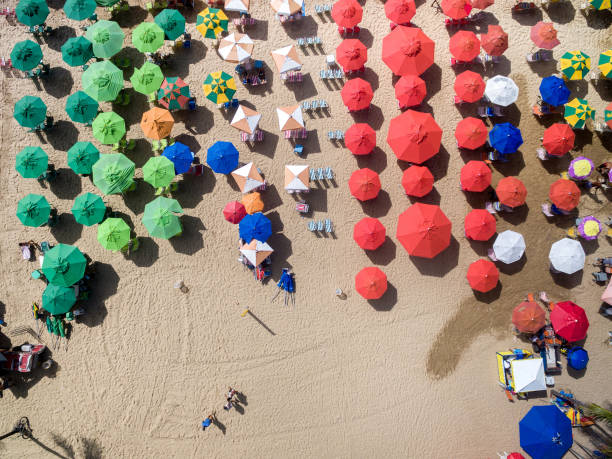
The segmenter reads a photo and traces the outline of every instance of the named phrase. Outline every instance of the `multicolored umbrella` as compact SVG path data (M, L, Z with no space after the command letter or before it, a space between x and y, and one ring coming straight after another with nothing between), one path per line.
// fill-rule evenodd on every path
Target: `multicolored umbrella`
M50 11L45 0L20 0L15 10L18 21L27 26L35 26L43 24L50 12Z
M392 119L390 123L387 138L387 142L399 160L411 162L417 164L421 164L438 153L440 148L442 135L442 130L429 113L420 112L409 109L400 115Z
M500 75L497 75L487 81L484 94L489 101L494 104L506 107L514 103L518 99L519 89L513 80L508 77Z
M40 64L43 57L43 54L40 45L30 40L25 40L16 43L11 52L10 57L13 67L17 68L18 70L27 71L31 70Z
M17 210L16 214L23 225L33 227L40 227L48 222L51 210L51 207L44 196L36 194L28 194L18 202Z
M580 236L587 240L595 240L598 236L602 230L602 225L599 220L592 216L589 216L580 218L580 223L577 228L577 231Z
M231 176L235 181L242 193L248 193L259 188L264 185L264 180L256 167L255 167L253 162L250 162L231 172ZM303 170L299 172L291 166L286 166L296 171L299 179L299 174L304 172ZM296 186L297 190L302 187L298 184L293 182L292 186ZM286 167L285 177L287 178L287 169Z
M39 97L29 96L24 96L15 104L13 116L21 126L34 129L46 120L47 107Z
M233 77L225 72L223 71L216 71L208 75L204 81L203 86L204 93L206 98L217 104L225 103L231 101L236 91L236 85Z
M258 125L262 115L258 112L247 107L243 105L239 105L230 124L233 127L250 135L254 134L258 127Z
M129 244L131 231L130 228L125 221L120 218L107 218L103 223L98 226L97 238L99 243L106 249L115 251L120 250L124 247Z
M110 61L106 60L97 62L89 66L82 75L82 80L83 90L90 96L99 102L104 101L114 101L123 87L124 83L123 76L123 72Z
M304 0L270 0L270 5L275 12L282 15L288 16L300 12L304 5Z
M444 14L449 17L456 20L462 19L467 17L471 11L472 7L468 0L442 0L440 5Z
M92 16L95 12L97 5L94 0L66 0L64 7L64 11L67 17L74 20L81 21L87 19Z
M152 157L146 162L142 168L144 181L150 184L155 188L168 186L172 181L175 176L175 172L174 163L164 156L155 156L157 157Z
M188 146L179 142L175 142L164 149L162 155L170 160L174 165L176 175L177 174L182 174L188 172L195 156Z
M207 157L206 162L215 173L228 174L238 167L238 163L239 153L235 146L229 142L221 141L216 141L207 151Z
M535 334L546 325L546 313L539 304L534 301L523 301L513 310L512 317L512 322L518 331L522 333Z
M165 35L168 40L175 40L185 33L185 19L179 11L175 9L163 9L154 19L155 23L164 31Z
M48 284L42 294L42 308L52 315L59 315L68 313L76 302L76 297L75 288L68 286L61 286L52 284Z
M599 54L598 67L602 75L606 78L612 78L612 49L609 49Z
M243 195L241 202L244 206L247 213L249 214L253 214L257 212L263 212L264 208L264 203L259 192L254 192Z
M594 8L597 10L603 11L604 10L608 10L612 9L612 1L610 0L589 0L589 4Z
M67 40L61 48L62 56L64 62L73 67L85 65L93 56L93 48L92 43L83 36L72 37Z
M579 129L584 128L587 119L594 119L595 115L595 111L593 110L585 99L574 98L565 105L564 119L573 127Z
M394 88L396 98L399 104L402 108L420 105L426 96L427 92L425 81L415 75L403 75L397 82Z
M376 250L385 242L386 236L386 229L378 219L374 218L365 217L355 224L353 234L353 238L360 248L367 250Z
M100 158L92 167L93 179L94 184L106 195L122 193L132 186L135 168L135 164L122 153L102 154Z
M574 147L575 133L568 124L562 123L555 123L546 129L543 136L542 144L548 154L555 156L562 156L569 152Z
M48 154L41 148L39 147L27 146L16 155L16 169L23 178L37 178L47 170L48 164Z
M350 189L351 195L360 201L364 201L376 198L381 188L381 182L378 174L372 170L367 168L363 168L355 171L351 176L348 183Z
M431 192L433 188L434 178L428 167L413 165L405 170L402 176L401 184L406 194L410 196L422 197Z
M470 264L466 277L471 288L474 290L482 292L487 292L495 288L499 281L499 271L492 261L481 259Z
M506 230L499 234L498 235L493 245L494 256L500 261L506 264L511 264L521 259L524 253L526 247L524 239L521 234L510 230Z
M420 28L414 27L398 26L389 34L383 38L382 53L382 60L392 71L395 75L407 75L409 74L420 75L426 71L434 62L434 54L435 44Z
M496 220L486 209L474 209L468 213L464 221L464 226L465 236L469 239L480 241L488 241L496 232Z
M99 109L99 103L83 91L78 91L67 98L65 109L68 115L72 121L82 123L88 123L92 122L98 113Z
M332 18L338 27L353 28L361 22L363 14L363 9L359 3L355 0L339 0L333 4L331 14Z
M610 103L604 110L604 120L607 125L611 130L612 128L612 103Z
M476 58L479 54L481 45L480 41L474 33L470 31L461 30L450 37L449 44L449 50L452 56L461 61L469 62Z
M540 21L531 28L530 33L530 37L531 39L537 47L545 49L552 49L561 43L560 42L557 37L557 31L554 27L554 23Z
M488 55L495 56L501 56L508 47L508 34L498 25L489 25L486 34L481 34L481 42L482 48Z
M355 289L363 298L371 300L380 299L384 294L388 288L387 277L383 271L376 267L365 267L355 276Z
M514 177L504 177L499 181L496 189L496 193L500 203L513 208L524 204L527 194L526 188L522 181Z
M305 126L301 105L297 104L291 106L277 107L276 111L277 113L279 124L279 129L282 131L287 131L303 129Z
M169 111L158 107L154 107L143 114L140 125L145 136L152 139L160 140L169 136L172 130L174 123L174 119Z
M299 71L303 67L295 45L290 45L271 51L271 56L273 59L279 73L282 74L291 71Z
M367 49L359 39L344 39L336 49L336 61L347 71L359 70L362 69L367 61Z
M244 206L241 202L237 201L233 201L224 206L223 212L224 218L228 221L233 224L237 224L247 215L246 210Z
M341 93L342 101L349 111L355 111L367 109L370 105L373 95L373 91L369 82L361 78L354 78L347 81L342 88Z
M549 260L553 269L559 272L571 275L583 269L585 262L585 253L579 241L568 238L564 238L552 244L549 254Z
M88 192L77 197L75 200L71 211L74 216L76 221L86 226L90 226L102 222L106 213L106 206L100 196Z
M432 258L436 256L448 247L450 243L452 225L450 221L438 206L420 203L416 203L410 207L399 216L396 235L401 244L410 255L427 258Z
M539 87L540 94L543 101L553 106L558 106L566 104L568 102L571 92L563 79L556 76L550 76L543 79Z
M103 144L113 144L119 142L124 136L126 132L125 122L123 118L114 112L104 112L97 115L92 124L93 136Z
M77 174L85 174L87 175L92 173L92 166L97 162L100 157L100 152L91 142L81 141L76 143L67 151L67 161L70 168Z
M471 160L462 167L460 174L460 181L461 187L464 191L477 192L482 192L490 186L492 174L491 170L487 164L483 161L477 161Z
M154 53L164 44L165 34L163 29L155 23L147 22L143 22L134 29L132 33L132 42L139 51L143 53Z
M223 38L219 44L218 48L218 52L223 59L229 62L240 63L244 62L250 59L254 48L254 42L248 35L235 32Z
M405 25L409 24L416 13L416 6L414 0L390 0L385 3L384 10L385 8L385 14L389 20L396 24Z
M269 244L253 239L250 243L242 245L240 248L240 251L249 262L253 266L258 266L266 260L274 251L272 247Z
M139 68L135 69L133 74L130 79L132 83L134 90L143 94L149 95L150 94L155 93L159 90L164 78L163 74L159 66L147 61Z
M572 429L572 425L570 420L557 406L551 405L537 406L532 407L519 423L520 445L529 455L532 459L561 459L573 444Z
M503 154L515 153L523 143L523 140L520 129L507 122L505 123L500 123L495 125L489 133L489 142L494 149Z
M571 180L563 179L559 179L552 184L551 185L549 191L549 198L560 210L570 211L578 206L581 194L580 190L576 184Z
M169 110L186 109L190 96L189 86L179 77L166 77L163 82L158 92L158 99L160 104L161 104Z
M581 80L589 73L591 61L590 57L581 51L569 51L562 55L559 62L561 71L565 78L572 80Z
M556 304L550 314L551 323L556 334L568 342L573 342L580 341L586 338L589 322L586 314L583 308L570 301L565 301Z
M196 29L206 38L216 38L219 33L228 30L228 18L222 10L214 8L207 8L198 14L196 22Z
M51 284L67 287L71 286L83 278L87 261L85 257L77 247L65 244L58 244L45 254L41 270Z
M466 70L456 77L454 85L454 89L457 96L461 101L468 102L476 102L481 99L485 91L486 85L482 77L478 74L472 71Z
M167 239L182 233L182 227L179 218L176 214L182 214L183 210L179 203L174 199L160 196L145 206L142 222L151 236L160 238Z
M372 152L376 145L376 132L368 123L355 123L345 132L344 140L346 148L354 155L366 155Z
M487 140L488 131L486 126L482 120L474 117L466 117L457 124L455 131L455 137L459 147L473 150L478 148L485 144Z
M589 177L594 168L592 160L583 156L579 156L572 160L569 165L568 170L568 175L573 179L579 180L583 180Z
M247 214L244 218L242 218L239 224L239 236L247 243L251 242L254 239L258 240L262 242L266 242L272 233L271 221L262 213L259 212L251 215Z
M92 43L94 55L97 57L109 59L116 54L122 49L125 36L117 22L105 20L99 20L88 28L85 37Z

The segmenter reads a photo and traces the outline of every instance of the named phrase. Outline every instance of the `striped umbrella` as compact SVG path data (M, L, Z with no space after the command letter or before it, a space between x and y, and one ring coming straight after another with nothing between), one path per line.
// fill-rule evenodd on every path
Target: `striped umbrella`
M255 44L247 34L233 33L222 39L217 50L223 59L229 62L241 63L251 58L253 50Z
M188 102L190 97L190 93L189 86L179 77L167 77L163 82L158 92L159 103L169 110L174 110L186 108Z
M206 38L216 38L219 33L228 30L228 18L222 10L214 8L207 8L198 14L196 24L196 29Z
M222 71L217 71L208 75L204 81L203 88L206 98L217 104L228 102L232 99L236 91L236 87L234 79L232 76Z
M560 59L560 65L561 71L565 77L570 80L581 80L587 75L590 69L591 60L590 57L581 51L568 51Z
M604 120L607 125L612 129L612 103L610 103L604 110Z
M598 62L598 67L600 70L602 75L606 78L612 78L612 49L609 49L600 54Z
M612 1L610 0L589 0L590 5L597 10L608 10L612 8Z
M580 129L584 128L587 119L594 119L595 112L589 105L585 99L574 98L574 99L567 103L565 106L564 118L572 127Z
M602 229L602 225L600 221L594 217L590 216L581 218L580 223L577 228L578 233L586 240L593 240L597 238Z
M594 168L592 160L583 156L579 156L571 161L568 168L568 174L571 178L575 179L580 180L586 179L590 175Z

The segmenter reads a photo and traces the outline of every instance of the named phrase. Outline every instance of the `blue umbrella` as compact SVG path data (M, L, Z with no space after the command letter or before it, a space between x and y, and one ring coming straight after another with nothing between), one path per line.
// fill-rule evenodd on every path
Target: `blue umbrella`
M577 346L570 349L567 354L567 362L568 366L576 370L582 370L586 368L589 358L587 351L581 347Z
M553 405L546 406L536 406L532 407L519 423L520 443L521 447L534 459L560 459L569 449L573 445L572 429L570 420L559 408Z
M207 150L207 162L208 164L214 172L224 174L229 174L238 167L238 161L239 153L232 143L223 141L217 141Z
M489 142L494 149L503 154L508 154L516 152L523 142L521 131L510 123L499 123L501 124L496 124L489 134Z
M248 244L251 240L255 239L264 243L269 238L272 233L271 222L263 213L258 212L256 213L247 215L239 222L239 230L240 238L244 240Z
M174 165L176 174L182 174L188 172L191 166L194 156L189 147L179 142L175 142L175 143L165 148L162 155L166 157L172 161Z
M550 76L543 79L539 88L541 96L543 101L553 106L560 106L566 104L568 101L571 93L563 79L556 76Z

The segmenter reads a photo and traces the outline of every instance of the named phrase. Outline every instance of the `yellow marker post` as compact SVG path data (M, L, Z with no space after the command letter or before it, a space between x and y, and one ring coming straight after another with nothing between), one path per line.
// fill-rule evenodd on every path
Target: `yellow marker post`
M250 312L248 308L246 309L241 313L241 317L244 317L245 316Z

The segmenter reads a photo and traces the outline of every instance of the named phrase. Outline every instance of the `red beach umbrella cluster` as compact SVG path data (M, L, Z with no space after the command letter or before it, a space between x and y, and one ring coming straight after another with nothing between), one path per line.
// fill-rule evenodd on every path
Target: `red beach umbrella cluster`
M530 35L531 39L537 47L544 49L552 49L561 43L560 42L557 37L557 31L554 27L554 24L540 21L531 28Z
M546 325L546 317L545 312L535 301L524 301L517 306L513 311L512 316L512 322L519 332L524 333L529 333L531 334L536 333Z
M501 179L496 189L496 193L500 203L510 207L517 207L525 203L525 200L527 195L527 191L522 181L514 177L506 177Z
M572 128L568 124L562 123L556 123L548 127L544 132L542 144L547 153L554 156L562 156L569 152L574 146L575 138L575 134Z
M487 128L482 120L472 117L468 117L461 120L457 125L455 132L455 137L459 147L473 150L482 146L486 143L488 134Z
M441 5L440 5L444 14L452 19L459 20L467 17L471 13L472 6L468 0L442 0Z
M479 101L482 97L485 91L486 85L482 77L478 74L472 71L466 70L456 77L454 85L455 92L458 98L462 101L471 103Z
M556 303L550 314L551 323L556 334L570 343L583 340L586 336L589 325L589 321L583 308L570 301Z
M501 56L508 47L508 34L504 32L501 26L497 25L489 25L488 30L486 34L481 34L481 42L482 48L488 55L495 56Z
M463 31L463 30L456 33L450 38L449 45L450 53L458 60L468 62L476 58L480 52L481 42L473 32L469 31Z

